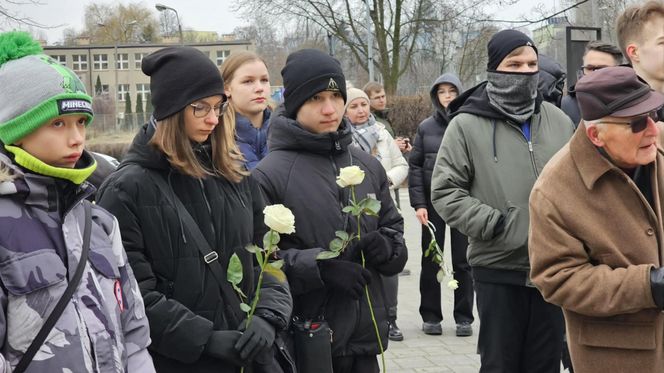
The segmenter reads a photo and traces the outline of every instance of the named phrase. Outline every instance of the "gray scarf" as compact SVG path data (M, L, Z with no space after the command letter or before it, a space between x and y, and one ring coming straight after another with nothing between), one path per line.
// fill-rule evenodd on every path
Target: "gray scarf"
M367 122L355 125L356 124L351 124L351 128L353 144L360 147L364 151L375 156L376 155L374 150L379 138L378 126L375 126L376 121L373 115L370 115Z
M494 109L508 118L519 124L526 122L534 113L536 101L539 75L538 77L538 72L528 73L515 73L492 71L488 71L488 83L486 86L486 91L489 98L489 105Z

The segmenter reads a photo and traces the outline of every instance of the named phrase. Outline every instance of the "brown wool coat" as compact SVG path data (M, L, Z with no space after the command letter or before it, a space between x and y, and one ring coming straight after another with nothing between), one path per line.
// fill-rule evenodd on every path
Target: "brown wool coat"
M582 123L567 145L548 163L535 185L530 197L530 219L529 252L532 279L547 301L563 308L567 326L567 336L575 372L630 372L664 372L664 316L654 303L650 288L649 272L651 266L660 267L662 260L662 202L664 198L664 153L659 152L652 173L653 209L630 178L600 155L587 137Z

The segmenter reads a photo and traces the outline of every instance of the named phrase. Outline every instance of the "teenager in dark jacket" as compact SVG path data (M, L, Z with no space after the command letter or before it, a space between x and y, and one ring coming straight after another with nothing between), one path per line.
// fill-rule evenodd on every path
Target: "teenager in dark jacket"
M435 237L440 246L444 245L446 224L433 207L431 200L431 179L437 153L449 122L447 107L463 90L462 84L454 74L446 73L435 80L430 91L430 95L434 109L433 115L425 119L418 127L409 161L409 193L411 206L415 209L418 220L422 225L422 239L421 244L423 253L426 251L432 238L426 223L431 222L436 228ZM457 336L471 336L472 332L474 292L470 270L466 257L467 237L455 229L451 227L451 254L454 279L458 281L458 287L454 292L454 315ZM439 267L431 258L423 255L421 260L420 289L420 304L419 311L423 321L423 330L425 334L438 335L442 334L441 322L443 318L441 307L441 287L436 277Z
M282 72L285 89L284 109L276 111L272 119L269 142L270 152L253 171L270 203L281 203L292 210L295 216L296 233L281 238L279 256L285 260L284 269L289 279L294 300L294 316L304 320L316 320L321 317L327 320L333 332L332 352L334 373L358 372L367 373L379 372L376 357L379 347L362 287L368 283L383 346L387 346L388 323L381 275L395 275L403 269L407 259L403 236L403 220L390 197L388 180L384 169L374 157L358 148L349 146L352 140L349 124L343 117L346 98L345 78L338 61L318 50L306 49L291 53ZM359 166L365 173L365 179L355 190L358 201L370 195L381 202L379 217L363 216L361 220L362 238L354 243L340 258L316 261L316 255L328 248L337 231L357 232L356 219L341 211L350 202L350 191L335 184L340 169L351 165ZM359 264L359 249L365 253L367 261L366 269Z
M255 168L259 161L268 154L267 137L271 112L268 103L270 92L269 74L265 63L259 56L252 52L242 51L234 54L225 60L220 69L225 85L225 92L229 101L228 109L224 115L223 120L224 124L235 128L237 144L245 160L245 165L248 170Z
M225 275L231 254L238 254L243 264L242 291L250 297L255 286L252 256L244 247L258 241L264 231L262 212L264 205L258 184L246 176L230 127L218 123L226 105L222 79L214 63L199 50L188 47L169 47L157 51L143 59L142 71L151 77L152 101L155 109L151 120L140 129L118 170L109 177L98 194L99 204L109 209L118 219L131 266L135 271L145 303L153 342L150 349L158 372L239 372L241 365L248 372L281 372L271 351L276 331L285 328L290 317L292 303L287 285L270 278L263 286L257 312L247 329L242 328L244 315L233 292L228 290L225 277L218 282L208 263L219 262ZM204 259L182 212L177 210L172 202L176 198L180 200L215 253ZM166 182L168 190L164 191L157 183L158 178Z

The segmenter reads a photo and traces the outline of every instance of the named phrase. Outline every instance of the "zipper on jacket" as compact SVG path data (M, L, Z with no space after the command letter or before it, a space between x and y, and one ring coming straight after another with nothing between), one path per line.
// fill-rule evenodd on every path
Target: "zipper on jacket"
M539 173L537 169L533 150L532 141L528 140L528 145L531 161L536 177L539 177Z
M522 130L515 125L510 123L510 126L520 133L523 138L526 142L528 146L529 153L531 162L536 178L539 177L539 173L537 169L536 163L534 155L534 151L532 143L532 141L527 138ZM531 139L533 134L531 129ZM531 124L531 128L532 130L532 122Z
M204 185L202 179L198 179L202 194L204 200L209 214L209 221L211 230L213 234L213 236L216 240L216 232L212 219L212 211L211 206L206 195Z

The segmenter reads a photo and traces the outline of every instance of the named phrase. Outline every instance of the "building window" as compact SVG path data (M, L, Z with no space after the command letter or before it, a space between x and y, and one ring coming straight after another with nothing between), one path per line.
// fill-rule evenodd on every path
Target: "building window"
M117 100L120 101L125 101L125 97L126 95L129 91L129 84L120 84L118 85L117 94Z
M96 70L107 70L108 68L108 55L106 54L94 54L93 57L93 69Z
M217 57L216 58L216 62L218 66L221 66L225 60L230 54L230 50L223 50L221 51L217 51L216 53Z
M135 65L135 69L140 70L141 70L141 68L142 60L145 55L145 53L135 53L134 56Z
M127 53L116 54L116 62L117 60L116 68L119 70L128 70L129 68L129 58Z
M136 84L137 97L141 96L144 106L147 101L148 97L148 95L150 92L150 85L146 83L144 84Z
M51 55L50 57L54 59L56 61L63 66L66 66L66 55Z
M88 70L88 62L87 55L74 55L72 56L73 64L73 70L77 71Z

